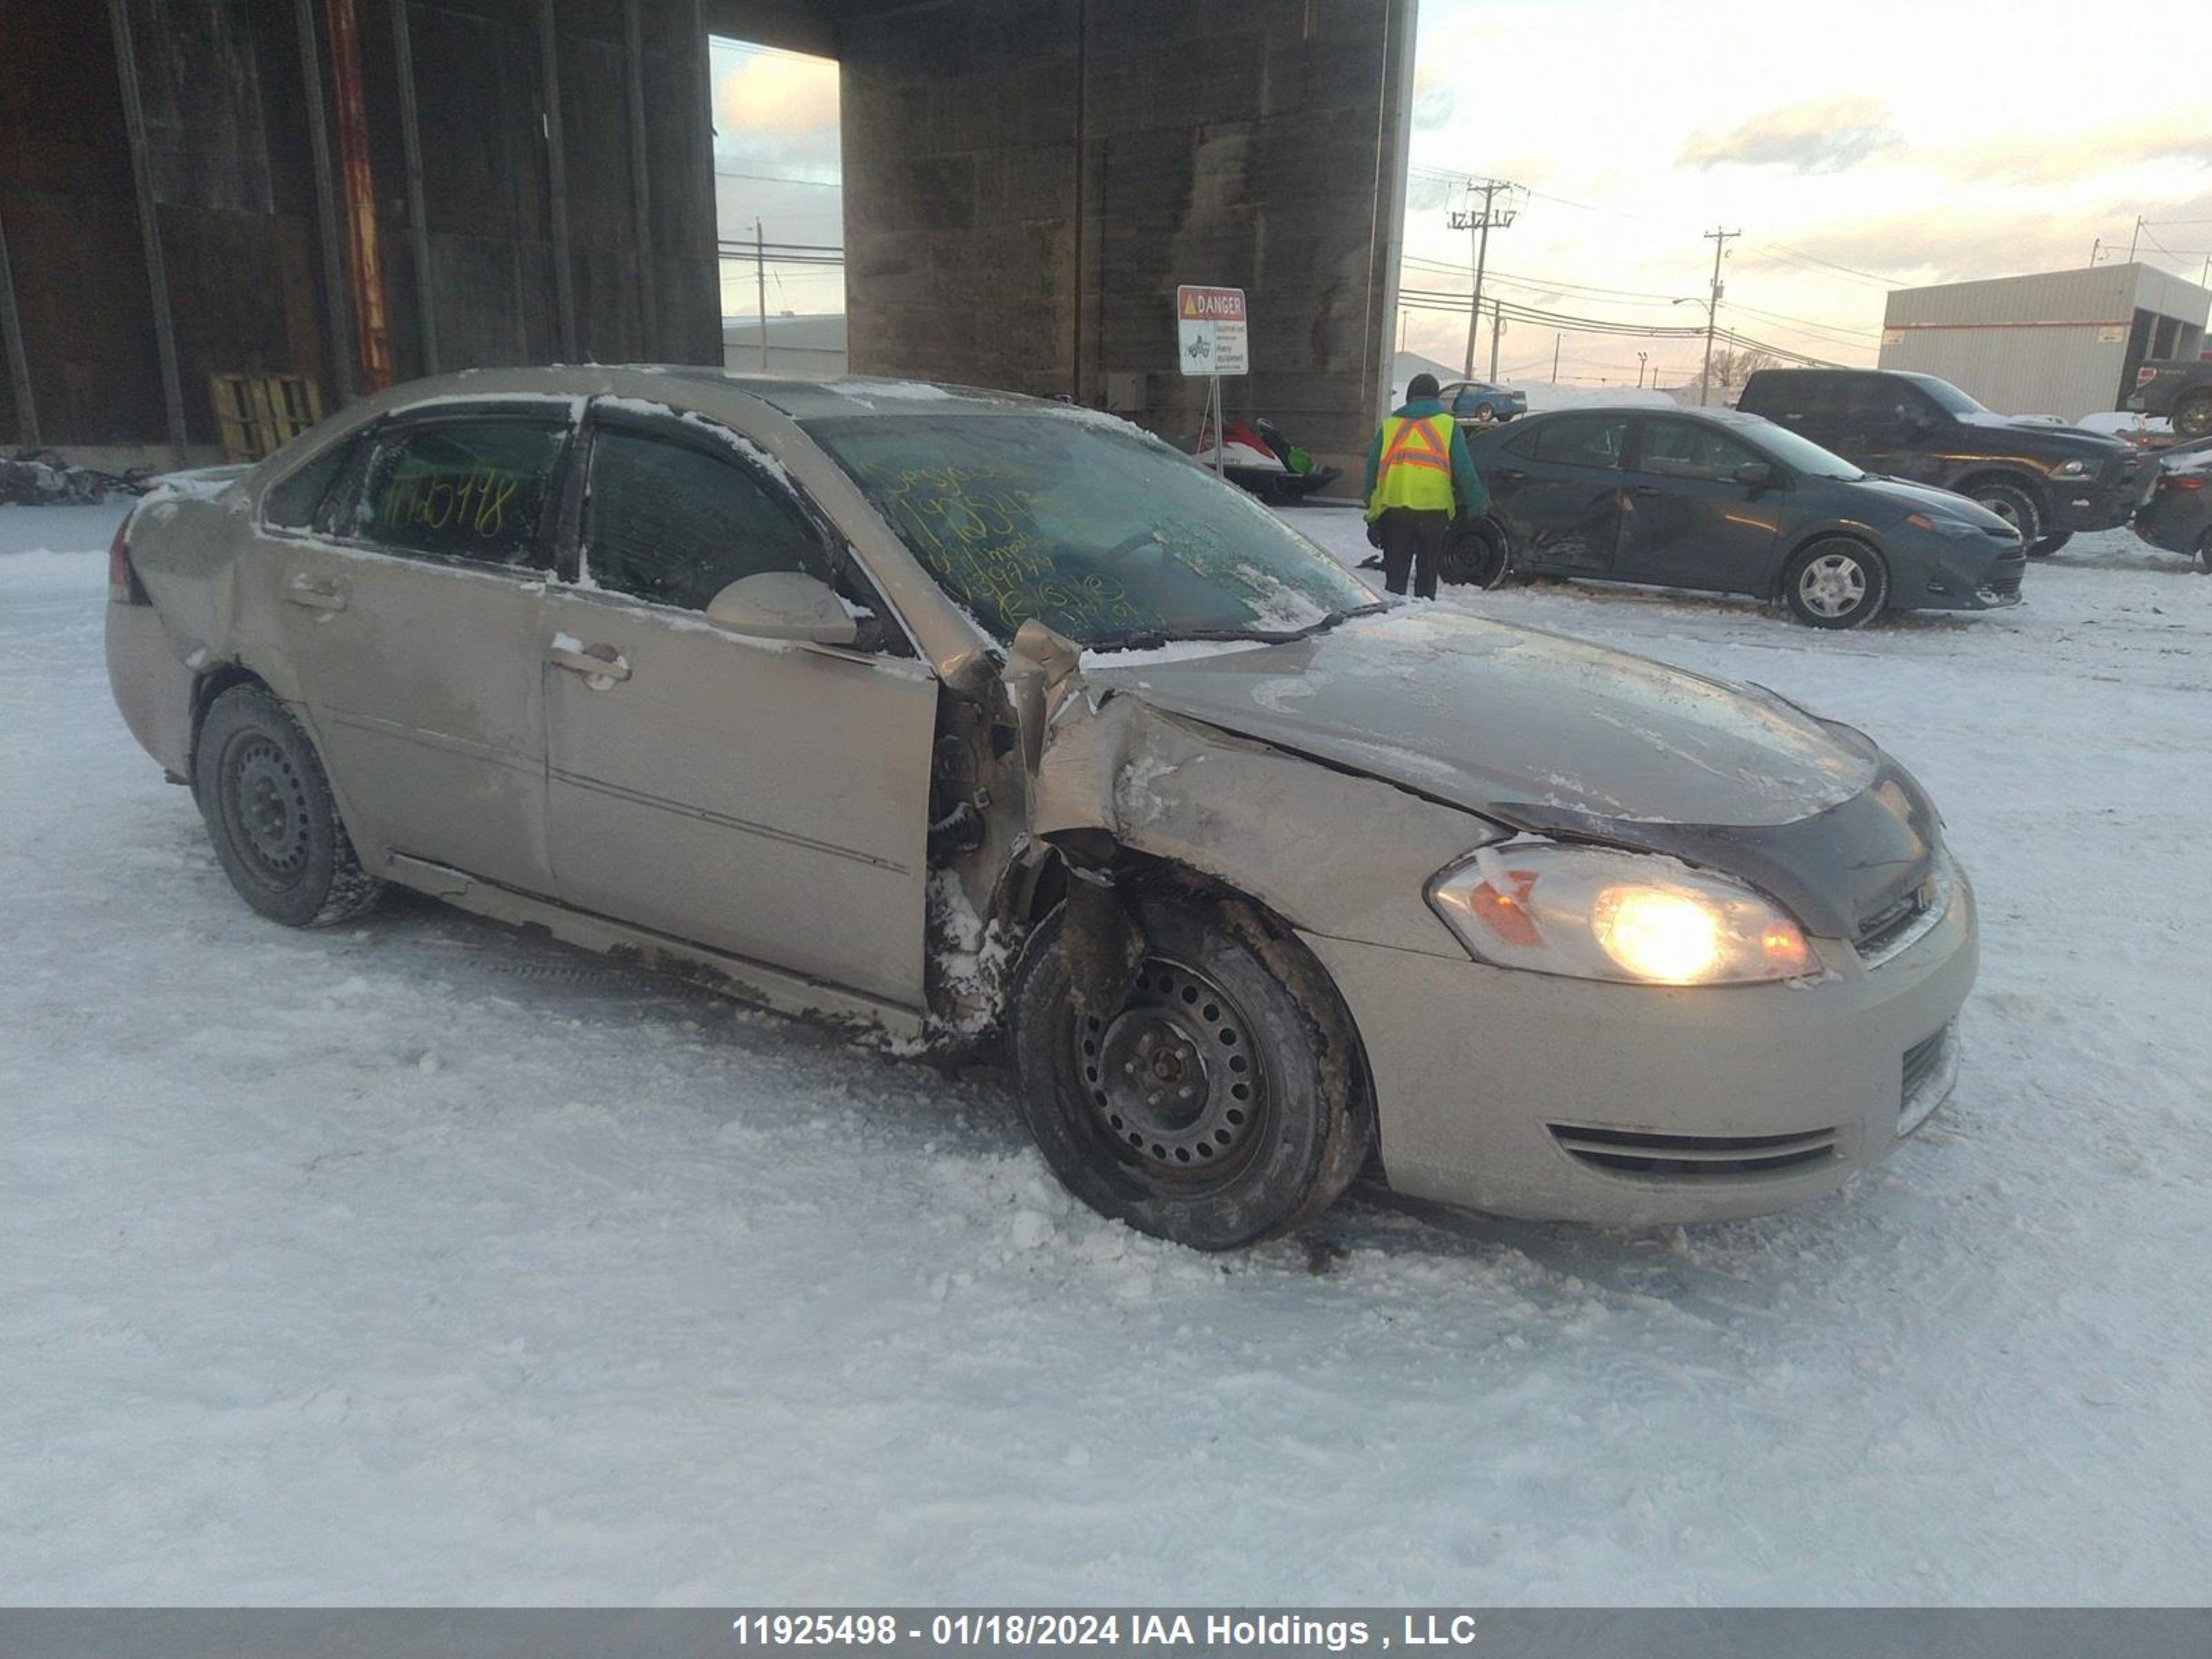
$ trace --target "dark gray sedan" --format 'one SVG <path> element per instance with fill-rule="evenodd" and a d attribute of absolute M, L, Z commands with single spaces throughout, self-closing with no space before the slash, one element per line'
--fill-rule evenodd
<path fill-rule="evenodd" d="M 1457 538 L 1446 575 L 1489 586 L 1514 574 L 1578 577 L 1781 599 L 1802 622 L 1826 629 L 1855 629 L 1887 610 L 1985 610 L 2018 604 L 2027 557 L 2018 532 L 2001 517 L 1950 491 L 1875 476 L 1767 420 L 1725 410 L 1599 408 L 1541 414 L 1469 439 L 1474 459 L 1491 495 L 1491 512 Z"/>

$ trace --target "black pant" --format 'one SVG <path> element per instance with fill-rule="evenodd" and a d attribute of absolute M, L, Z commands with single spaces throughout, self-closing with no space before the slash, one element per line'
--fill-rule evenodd
<path fill-rule="evenodd" d="M 1450 519 L 1448 512 L 1396 507 L 1385 509 L 1376 520 L 1381 533 L 1386 588 L 1394 594 L 1406 594 L 1409 569 L 1414 574 L 1413 593 L 1421 599 L 1433 599 L 1437 597 L 1439 573 Z"/>

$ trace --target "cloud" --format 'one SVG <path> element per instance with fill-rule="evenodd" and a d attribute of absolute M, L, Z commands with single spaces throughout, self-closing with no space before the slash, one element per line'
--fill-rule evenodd
<path fill-rule="evenodd" d="M 716 76 L 714 101 L 715 127 L 720 146 L 754 157 L 778 157 L 797 161 L 836 161 L 839 151 L 839 69 L 834 61 L 763 52 L 744 55 Z"/>
<path fill-rule="evenodd" d="M 2040 185 L 2065 184 L 2148 164 L 2178 162 L 2212 169 L 2212 134 L 2182 116 L 2090 132 L 2057 136 L 2048 132 L 2008 135 L 1950 153 L 1941 160 L 1947 171 L 1962 179 Z"/>
<path fill-rule="evenodd" d="M 1837 173 L 1899 145 L 1900 139 L 1890 123 L 1887 107 L 1876 100 L 1856 96 L 1843 96 L 1780 107 L 1762 112 L 1732 130 L 1717 134 L 1700 130 L 1692 132 L 1677 159 L 1680 165 L 1705 168 L 1725 165 L 1778 166 L 1800 174 Z"/>

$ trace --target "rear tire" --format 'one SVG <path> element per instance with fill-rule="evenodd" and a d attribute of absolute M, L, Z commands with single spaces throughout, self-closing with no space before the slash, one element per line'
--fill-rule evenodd
<path fill-rule="evenodd" d="M 1783 595 L 1792 613 L 1809 625 L 1827 629 L 1848 629 L 1860 627 L 1880 613 L 1886 601 L 1888 582 L 1886 567 L 1878 554 L 1863 544 L 1844 537 L 1826 537 L 1812 542 L 1793 556 L 1784 572 Z"/>
<path fill-rule="evenodd" d="M 270 920 L 295 927 L 330 926 L 355 919 L 375 907 L 386 885 L 363 871 L 337 813 L 325 770 L 307 734 L 273 696 L 258 686 L 240 685 L 222 693 L 210 708 L 194 750 L 194 791 L 217 855 L 234 887 L 251 908 Z"/>
<path fill-rule="evenodd" d="M 2044 540 L 2042 513 L 2032 495 L 2020 486 L 1994 479 L 1978 483 L 1963 491 L 1978 504 L 2010 523 L 2021 535 L 2029 556 L 2040 556 L 2043 550 L 2038 545 Z"/>
<path fill-rule="evenodd" d="M 1441 580 L 1445 583 L 1489 591 L 1503 586 L 1511 574 L 1510 556 L 1502 537 L 1494 526 L 1477 522 L 1449 531 L 1442 562 Z"/>
<path fill-rule="evenodd" d="M 2178 402 L 2172 413 L 2171 422 L 2177 438 L 2193 441 L 2212 434 L 2212 393 L 2199 393 Z"/>
<path fill-rule="evenodd" d="M 1119 1010 L 1100 1018 L 1077 1005 L 1062 945 L 1063 910 L 1033 933 L 1018 968 L 1009 1006 L 1008 1036 L 1023 1115 L 1046 1160 L 1069 1190 L 1098 1212 L 1156 1236 L 1203 1250 L 1234 1249 L 1288 1231 L 1317 1216 L 1339 1197 L 1364 1162 L 1372 1132 L 1350 1019 L 1326 975 L 1295 941 L 1241 901 L 1156 896 L 1134 902 L 1148 948 L 1135 988 Z"/>

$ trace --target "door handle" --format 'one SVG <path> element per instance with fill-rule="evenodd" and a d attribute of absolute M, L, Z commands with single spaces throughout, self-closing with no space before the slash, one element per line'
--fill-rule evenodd
<path fill-rule="evenodd" d="M 347 598 L 342 586 L 321 582 L 302 573 L 291 577 L 285 588 L 284 597 L 288 602 L 312 610 L 326 612 L 337 612 L 346 608 Z"/>
<path fill-rule="evenodd" d="M 1527 472 L 1516 469 L 1502 469 L 1495 475 L 1509 481 L 1522 481 L 1526 479 L 1528 476 Z"/>
<path fill-rule="evenodd" d="M 1648 484 L 1640 484 L 1632 487 L 1632 493 L 1640 496 L 1658 496 L 1665 493 L 1662 487 Z"/>
<path fill-rule="evenodd" d="M 565 637 L 555 641 L 549 648 L 548 659 L 556 667 L 591 680 L 624 681 L 630 678 L 631 670 L 626 660 L 613 646 L 604 644 L 583 645 Z"/>

